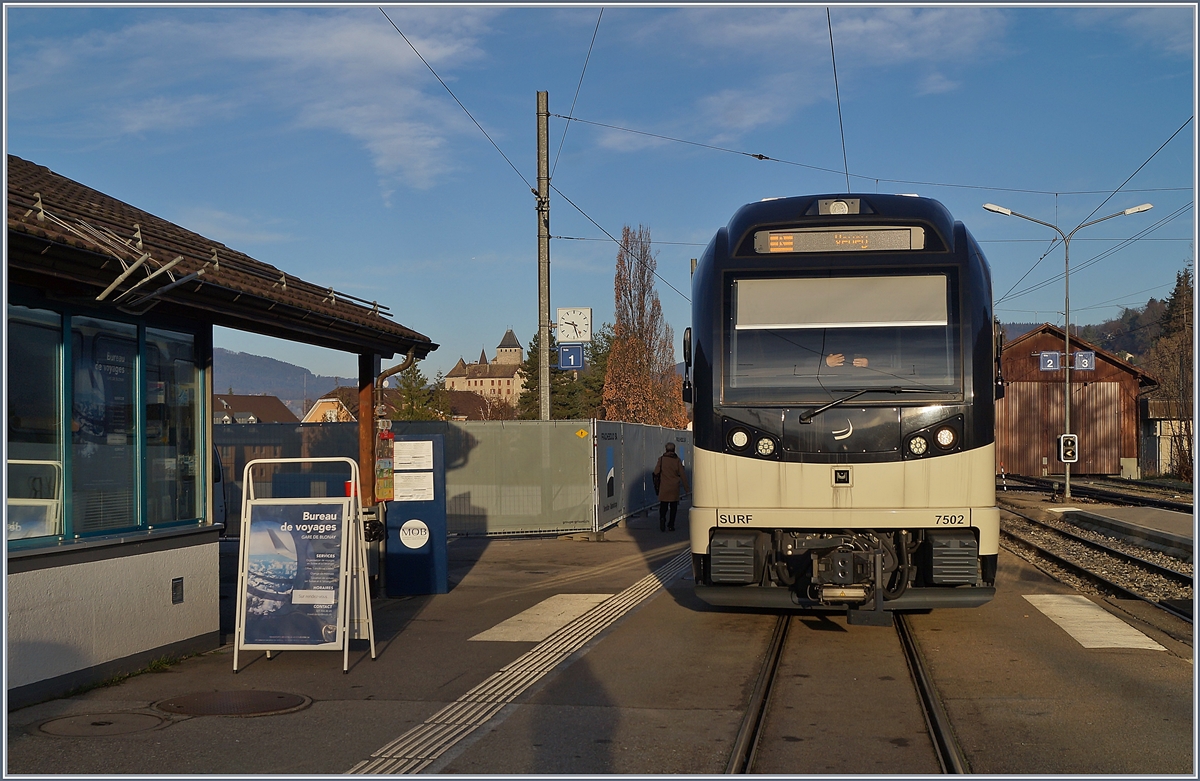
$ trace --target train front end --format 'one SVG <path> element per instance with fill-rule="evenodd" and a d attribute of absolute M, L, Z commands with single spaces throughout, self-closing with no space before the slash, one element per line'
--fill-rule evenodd
<path fill-rule="evenodd" d="M 694 414 L 693 501 L 689 521 L 697 595 L 712 605 L 848 611 L 853 621 L 891 621 L 885 611 L 979 606 L 993 597 L 1000 525 L 995 499 L 994 395 L 1000 387 L 988 265 L 970 233 L 935 200 L 866 194 L 776 199 L 743 207 L 709 244 L 693 275 L 693 323 L 685 349 Z"/>

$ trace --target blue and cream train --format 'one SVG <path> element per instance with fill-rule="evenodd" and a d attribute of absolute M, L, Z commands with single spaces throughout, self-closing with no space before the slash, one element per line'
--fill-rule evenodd
<path fill-rule="evenodd" d="M 692 327 L 685 332 L 686 394 L 694 409 L 693 504 L 689 517 L 697 594 L 709 604 L 846 611 L 854 622 L 888 621 L 885 611 L 978 606 L 994 596 L 1000 519 L 995 500 L 994 399 L 1002 388 L 988 264 L 970 232 L 937 201 L 912 196 L 856 194 L 771 199 L 743 206 L 709 243 L 693 273 Z"/>

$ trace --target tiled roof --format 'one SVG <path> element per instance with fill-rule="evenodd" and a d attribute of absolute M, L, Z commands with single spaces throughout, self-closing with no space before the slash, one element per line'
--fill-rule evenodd
<path fill-rule="evenodd" d="M 1073 350 L 1091 351 L 1110 362 L 1120 369 L 1136 377 L 1141 387 L 1159 386 L 1159 381 L 1147 372 L 1116 355 L 1072 334 L 1071 345 Z M 1005 343 L 1003 349 L 1006 353 L 1014 349 L 1019 351 L 1029 349 L 1023 345 L 1028 341 L 1034 341 L 1046 334 L 1052 337 L 1061 345 L 1065 340 L 1065 330 L 1048 322 L 1041 325 Z"/>
<path fill-rule="evenodd" d="M 446 392 L 449 403 L 451 416 L 463 418 L 470 420 L 484 420 L 487 408 L 487 403 L 483 397 L 473 392 L 456 390 L 447 390 Z"/>
<path fill-rule="evenodd" d="M 8 155 L 8 229 L 10 282 L 44 289 L 53 284 L 58 295 L 77 296 L 92 303 L 107 287 L 115 286 L 102 303 L 138 315 L 161 303 L 168 304 L 172 314 L 232 328 L 357 353 L 375 353 L 387 358 L 413 350 L 419 359 L 438 347 L 428 337 L 391 320 L 386 308 L 302 280 L 277 268 L 15 156 Z M 124 281 L 116 282 L 124 269 L 146 254 L 146 259 Z"/>
<path fill-rule="evenodd" d="M 505 348 L 513 348 L 522 349 L 522 346 L 516 337 L 512 329 L 508 329 L 505 334 L 501 342 L 498 346 L 498 349 Z"/>
<path fill-rule="evenodd" d="M 212 412 L 214 420 L 221 420 L 227 413 L 232 420 L 239 422 L 238 416 L 252 415 L 258 423 L 294 423 L 299 422 L 296 416 L 276 396 L 227 394 L 213 394 Z"/>
<path fill-rule="evenodd" d="M 321 397 L 321 399 L 338 399 L 356 421 L 358 419 L 359 401 L 359 392 L 357 388 L 350 386 L 340 386 Z M 381 392 L 381 402 L 384 407 L 383 418 L 390 419 L 400 408 L 403 401 L 402 392 L 395 388 L 384 388 Z"/>
<path fill-rule="evenodd" d="M 465 364 L 460 372 L 458 365 L 447 374 L 445 378 L 455 378 L 464 377 L 468 379 L 513 379 L 521 369 L 521 364 L 494 364 Z"/>

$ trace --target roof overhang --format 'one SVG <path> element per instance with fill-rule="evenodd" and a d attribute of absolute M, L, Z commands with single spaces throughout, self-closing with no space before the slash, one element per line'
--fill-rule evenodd
<path fill-rule="evenodd" d="M 9 282 L 38 288 L 48 296 L 91 307 L 109 307 L 130 315 L 142 315 L 156 308 L 171 316 L 343 351 L 389 358 L 412 351 L 420 360 L 439 347 L 426 336 L 393 321 L 385 307 L 301 280 L 276 268 L 12 155 L 8 157 L 8 231 L 7 254 Z"/>

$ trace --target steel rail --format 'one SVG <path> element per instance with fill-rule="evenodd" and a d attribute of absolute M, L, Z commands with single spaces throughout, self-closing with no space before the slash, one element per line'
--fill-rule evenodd
<path fill-rule="evenodd" d="M 1194 508 L 1193 504 L 1138 494 L 1134 494 L 1103 489 L 1076 482 L 1072 486 L 1073 496 L 1105 500 L 1127 505 L 1152 507 L 1191 514 Z M 1053 490 L 1054 479 L 1046 478 L 1005 475 L 1001 482 L 1016 482 L 1050 491 Z"/>
<path fill-rule="evenodd" d="M 1194 620 L 1190 614 L 1174 606 L 1141 595 L 1098 574 L 1093 572 L 1074 562 L 1049 551 L 1036 543 L 1002 528 L 1000 532 L 1001 536 L 1050 561 L 1077 576 L 1113 593 L 1116 597 L 1139 600 L 1154 606 L 1191 624 Z"/>
<path fill-rule="evenodd" d="M 791 614 L 782 614 L 778 618 L 767 652 L 765 659 L 740 728 L 735 740 L 733 749 L 725 771 L 726 774 L 742 774 L 749 773 L 752 767 L 761 733 L 761 729 L 773 686 L 776 672 L 791 621 Z"/>
<path fill-rule="evenodd" d="M 926 667 L 923 656 L 913 636 L 905 615 L 896 612 L 894 622 L 913 682 L 919 697 L 930 737 L 943 773 L 948 774 L 970 774 L 969 765 L 956 739 L 947 714 Z"/>
<path fill-rule="evenodd" d="M 1193 574 L 1180 571 L 1126 552 L 1067 530 L 1062 529 L 1007 507 L 1003 507 L 1002 511 L 1016 516 L 1031 524 L 1118 559 L 1125 563 L 1140 567 L 1165 579 L 1184 585 L 1192 585 L 1194 581 Z"/>

